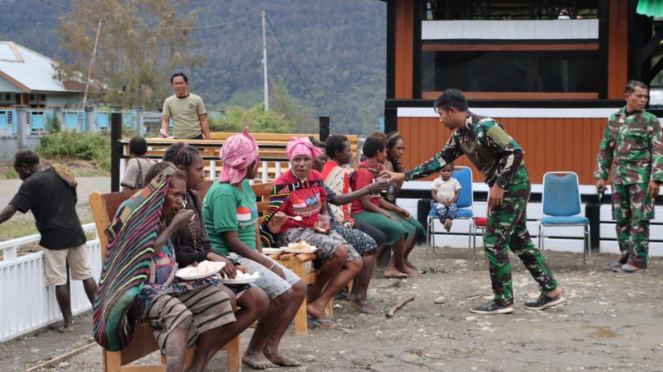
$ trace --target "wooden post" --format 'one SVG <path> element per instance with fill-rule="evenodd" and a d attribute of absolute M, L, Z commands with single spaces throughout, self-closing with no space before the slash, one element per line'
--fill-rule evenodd
<path fill-rule="evenodd" d="M 330 120 L 329 116 L 320 116 L 319 121 L 319 139 L 324 142 L 329 137 L 330 133 Z"/>
<path fill-rule="evenodd" d="M 118 192 L 120 189 L 120 177 L 121 145 L 119 144 L 122 134 L 122 114 L 119 108 L 113 108 L 113 112 L 111 114 L 111 192 Z"/>

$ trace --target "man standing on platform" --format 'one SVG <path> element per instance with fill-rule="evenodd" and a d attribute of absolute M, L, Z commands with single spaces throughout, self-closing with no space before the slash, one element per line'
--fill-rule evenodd
<path fill-rule="evenodd" d="M 164 102 L 162 126 L 160 136 L 164 138 L 168 137 L 168 131 L 171 117 L 173 121 L 173 130 L 175 139 L 210 139 L 209 125 L 208 125 L 205 107 L 201 97 L 187 91 L 188 85 L 188 79 L 182 72 L 174 74 L 171 78 L 171 83 L 176 95 L 168 97 Z"/>
<path fill-rule="evenodd" d="M 614 159 L 614 168 L 612 174 L 613 217 L 616 221 L 616 229 L 619 246 L 622 256 L 618 261 L 608 266 L 610 270 L 632 273 L 647 269 L 647 264 L 650 220 L 654 218 L 654 203 L 663 179 L 663 147 L 661 143 L 661 126 L 655 115 L 644 111 L 648 98 L 648 87 L 643 82 L 632 80 L 627 83 L 625 91 L 626 106 L 610 116 L 599 150 L 595 174 L 597 191 L 604 189 L 611 165 Z"/>
<path fill-rule="evenodd" d="M 493 119 L 479 116 L 469 111 L 466 98 L 460 90 L 448 89 L 434 102 L 434 108 L 439 114 L 441 123 L 453 132 L 451 136 L 440 152 L 431 159 L 411 170 L 400 173 L 382 172 L 390 175 L 389 183 L 418 179 L 434 174 L 464 154 L 485 177 L 485 182 L 491 187 L 488 202 L 490 206 L 486 231 L 484 237 L 484 249 L 489 262 L 489 269 L 494 299 L 484 305 L 474 307 L 470 311 L 481 314 L 502 313 L 512 313 L 514 304 L 508 248 L 517 254 L 538 284 L 541 294 L 537 300 L 525 303 L 525 309 L 541 310 L 563 303 L 562 291 L 544 257 L 532 242 L 526 224 L 526 212 L 531 186 L 528 173 L 523 161 L 523 152 L 520 146 L 505 132 L 501 124 Z"/>

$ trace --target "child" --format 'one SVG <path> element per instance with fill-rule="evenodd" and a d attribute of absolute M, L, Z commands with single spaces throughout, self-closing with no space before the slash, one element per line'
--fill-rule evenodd
<path fill-rule="evenodd" d="M 445 229 L 449 232 L 452 226 L 452 221 L 457 215 L 458 210 L 456 203 L 459 197 L 459 192 L 462 187 L 456 179 L 451 177 L 454 169 L 453 163 L 449 163 L 439 171 L 440 176 L 433 182 L 431 194 L 434 200 L 431 203 L 431 207 L 435 212 Z"/>
<path fill-rule="evenodd" d="M 147 158 L 146 155 L 148 148 L 146 140 L 139 136 L 135 136 L 130 141 L 129 146 L 131 158 L 128 163 L 126 171 L 121 184 L 123 187 L 121 191 L 142 189 L 145 185 L 144 180 L 145 176 L 149 170 L 155 163 L 153 160 Z"/>

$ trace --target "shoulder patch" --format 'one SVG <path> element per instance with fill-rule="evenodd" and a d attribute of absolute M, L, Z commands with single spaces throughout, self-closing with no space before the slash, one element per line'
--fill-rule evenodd
<path fill-rule="evenodd" d="M 497 125 L 494 125 L 488 129 L 487 134 L 496 143 L 503 148 L 507 145 L 512 141 L 512 137 L 510 136 L 503 130 Z"/>

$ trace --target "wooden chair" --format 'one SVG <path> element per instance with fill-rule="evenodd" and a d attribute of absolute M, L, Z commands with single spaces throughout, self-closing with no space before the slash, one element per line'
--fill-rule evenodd
<path fill-rule="evenodd" d="M 124 350 L 116 352 L 104 350 L 103 354 L 104 364 L 104 372 L 160 372 L 166 370 L 166 357 L 161 354 L 161 364 L 143 366 L 127 365 L 158 350 L 158 345 L 148 324 L 137 322 L 133 335 L 133 340 Z M 114 217 L 117 210 L 122 203 L 133 195 L 136 191 L 125 191 L 101 195 L 99 192 L 94 192 L 90 195 L 89 199 L 101 246 L 101 257 L 103 263 L 107 241 L 105 231 Z M 241 371 L 240 337 L 238 336 L 222 348 L 228 352 L 228 371 Z M 185 365 L 189 366 L 193 358 L 195 347 L 187 349 Z"/>

